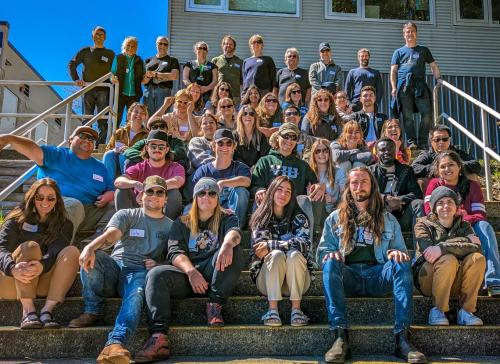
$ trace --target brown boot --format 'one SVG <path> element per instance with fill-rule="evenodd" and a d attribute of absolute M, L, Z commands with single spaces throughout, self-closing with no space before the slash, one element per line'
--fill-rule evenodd
<path fill-rule="evenodd" d="M 102 324 L 102 315 L 97 315 L 88 313 L 84 313 L 79 316 L 79 317 L 72 320 L 70 322 L 68 325 L 69 328 L 79 328 L 93 326 L 97 326 Z"/>
<path fill-rule="evenodd" d="M 140 351 L 135 354 L 134 359 L 136 363 L 146 363 L 156 361 L 165 360 L 169 358 L 170 354 L 170 343 L 168 338 L 166 334 L 161 333 L 157 333 L 150 336 Z"/>
<path fill-rule="evenodd" d="M 105 347 L 100 354 L 97 359 L 97 363 L 102 364 L 130 364 L 131 354 L 123 345 L 119 344 L 112 344 Z"/>

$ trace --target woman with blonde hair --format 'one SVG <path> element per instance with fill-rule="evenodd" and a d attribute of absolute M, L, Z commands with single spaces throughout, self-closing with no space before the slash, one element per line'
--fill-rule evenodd
<path fill-rule="evenodd" d="M 323 89 L 321 89 L 313 95 L 311 99 L 308 113 L 305 116 L 301 125 L 301 130 L 305 133 L 318 138 L 322 138 L 331 141 L 335 140 L 341 132 L 343 123 L 339 115 L 337 114 L 333 97 L 331 93 Z"/>
<path fill-rule="evenodd" d="M 276 132 L 282 123 L 282 117 L 281 110 L 279 104 L 278 99 L 273 93 L 269 92 L 260 100 L 259 105 L 256 110 L 258 116 L 260 120 L 260 126 L 259 130 L 268 138 L 270 137 L 272 133 Z"/>
<path fill-rule="evenodd" d="M 219 100 L 216 106 L 216 112 L 217 110 L 216 116 L 218 119 L 218 128 L 224 128 L 232 130 L 236 130 L 236 116 L 234 102 L 230 97 L 224 97 Z"/>
<path fill-rule="evenodd" d="M 348 121 L 353 120 L 354 116 L 354 112 L 349 104 L 347 93 L 345 91 L 341 90 L 341 91 L 336 92 L 334 96 L 334 100 L 337 112 L 340 117 L 344 122 Z"/>

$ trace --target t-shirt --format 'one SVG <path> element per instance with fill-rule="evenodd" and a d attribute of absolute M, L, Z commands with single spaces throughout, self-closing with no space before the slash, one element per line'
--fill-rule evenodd
<path fill-rule="evenodd" d="M 376 99 L 377 105 L 381 106 L 381 101 L 384 94 L 382 79 L 379 71 L 368 67 L 366 68 L 358 67 L 360 68 L 351 69 L 346 77 L 345 90 L 351 103 L 356 103 L 360 101 L 361 89 L 365 86 L 373 86 L 376 91 Z"/>
<path fill-rule="evenodd" d="M 172 220 L 165 216 L 158 218 L 153 218 L 146 215 L 141 207 L 134 209 L 123 209 L 116 212 L 106 226 L 106 230 L 111 227 L 119 229 L 122 233 L 122 237 L 115 245 L 111 255 L 114 260 L 123 262 L 125 267 L 144 267 L 144 259 L 152 259 L 159 263 L 164 262 L 165 258 L 168 237 L 172 224 Z"/>
<path fill-rule="evenodd" d="M 213 63 L 209 61 L 203 64 L 199 65 L 196 59 L 188 62 L 183 66 L 189 68 L 189 81 L 193 83 L 197 83 L 199 85 L 204 86 L 208 86 L 213 80 L 213 69 L 217 69 L 217 66 Z"/>
<path fill-rule="evenodd" d="M 171 161 L 167 161 L 162 167 L 153 167 L 150 163 L 148 159 L 127 168 L 125 172 L 125 176 L 131 179 L 142 183 L 149 176 L 157 175 L 167 180 L 171 178 L 179 176 L 185 178 L 185 171 L 183 167 L 179 163 Z"/>
<path fill-rule="evenodd" d="M 272 58 L 268 56 L 261 56 L 259 57 L 251 57 L 244 60 L 243 65 L 243 90 L 246 91 L 250 86 L 255 85 L 261 90 L 272 91 L 275 83 L 276 75 L 276 67 Z"/>
<path fill-rule="evenodd" d="M 391 167 L 393 168 L 386 168 L 385 171 L 386 182 L 385 186 L 382 186 L 384 190 L 384 194 L 392 195 L 396 195 L 394 193 L 396 182 L 395 170 L 395 166 Z"/>
<path fill-rule="evenodd" d="M 186 255 L 191 261 L 195 265 L 212 256 L 221 246 L 227 233 L 231 230 L 235 230 L 241 234 L 238 218 L 233 213 L 227 214 L 224 213 L 221 220 L 217 234 L 215 234 L 208 228 L 212 218 L 204 222 L 199 221 L 199 232 L 194 235 L 191 231 L 179 218 L 175 220 L 170 231 L 168 242 L 168 251 L 167 258 L 168 262 L 172 263 L 177 255 L 182 254 Z"/>
<path fill-rule="evenodd" d="M 366 263 L 370 264 L 377 263 L 375 256 L 374 249 L 374 237 L 371 231 L 370 231 L 364 227 L 357 227 L 355 235 L 355 246 L 352 252 L 345 257 L 346 264 L 362 263 Z"/>
<path fill-rule="evenodd" d="M 113 181 L 103 163 L 92 157 L 85 159 L 80 159 L 67 147 L 46 146 L 41 146 L 43 153 L 43 165 L 39 167 L 37 175 L 38 179 L 49 177 L 56 181 L 60 189 L 63 196 L 70 197 L 77 199 L 85 205 L 93 204 L 100 195 L 107 191 L 114 191 L 114 186 Z"/>
<path fill-rule="evenodd" d="M 375 131 L 375 126 L 374 113 L 367 113 L 367 114 L 369 117 L 369 122 L 367 134 L 365 138 L 365 141 L 368 142 L 373 142 L 377 140 L 378 139 L 376 129 Z"/>
<path fill-rule="evenodd" d="M 223 54 L 216 57 L 211 60 L 218 68 L 219 72 L 218 76 L 220 81 L 224 81 L 229 83 L 231 87 L 233 95 L 239 97 L 242 77 L 242 68 L 243 60 L 236 56 L 230 58 L 226 58 Z"/>
<path fill-rule="evenodd" d="M 171 72 L 176 69 L 179 70 L 179 64 L 177 59 L 172 57 L 168 55 L 158 58 L 155 54 L 155 56 L 145 59 L 145 66 L 147 71 L 150 71 L 162 73 L 167 73 Z M 154 77 L 146 84 L 156 84 L 166 88 L 173 88 L 173 81 L 160 81 Z"/>
<path fill-rule="evenodd" d="M 282 104 L 285 100 L 285 96 L 286 90 L 289 85 L 293 83 L 297 83 L 300 85 L 302 98 L 302 102 L 305 102 L 305 99 L 307 91 L 311 86 L 309 80 L 308 71 L 301 68 L 298 68 L 294 70 L 290 70 L 290 69 L 286 67 L 281 69 L 277 72 L 276 79 L 276 85 L 279 89 L 279 100 Z"/>
<path fill-rule="evenodd" d="M 391 65 L 398 65 L 398 79 L 399 83 L 404 82 L 408 74 L 412 74 L 411 80 L 421 80 L 425 78 L 425 64 L 435 62 L 430 50 L 426 47 L 418 45 L 412 48 L 404 46 L 396 50 L 392 56 Z"/>
<path fill-rule="evenodd" d="M 250 169 L 247 165 L 241 162 L 233 160 L 228 168 L 219 170 L 215 168 L 214 163 L 208 163 L 201 166 L 197 169 L 193 175 L 192 180 L 192 187 L 203 177 L 210 177 L 216 180 L 229 179 L 240 176 L 251 178 L 251 174 Z"/>

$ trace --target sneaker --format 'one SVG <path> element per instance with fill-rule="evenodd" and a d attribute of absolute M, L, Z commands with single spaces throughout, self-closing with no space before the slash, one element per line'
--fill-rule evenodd
<path fill-rule="evenodd" d="M 223 306 L 217 303 L 207 303 L 206 308 L 207 320 L 209 328 L 210 327 L 220 327 L 224 326 L 224 321 L 221 314 L 222 307 Z"/>
<path fill-rule="evenodd" d="M 445 314 L 440 310 L 436 307 L 434 307 L 430 310 L 428 318 L 428 324 L 431 325 L 444 325 L 448 326 L 449 325 L 449 321 Z"/>
<path fill-rule="evenodd" d="M 102 315 L 97 315 L 89 313 L 84 313 L 79 316 L 79 317 L 72 320 L 70 322 L 68 325 L 69 328 L 80 328 L 84 327 L 97 326 L 102 324 L 102 319 L 103 319 Z"/>
<path fill-rule="evenodd" d="M 489 296 L 497 298 L 500 298 L 500 286 L 491 286 L 487 288 Z"/>
<path fill-rule="evenodd" d="M 462 308 L 458 311 L 457 324 L 461 325 L 472 326 L 479 326 L 483 325 L 483 321 L 478 317 Z"/>
<path fill-rule="evenodd" d="M 157 361 L 164 360 L 168 359 L 170 355 L 170 343 L 168 338 L 166 334 L 161 333 L 157 333 L 150 336 L 140 351 L 135 354 L 134 359 L 135 363 L 145 363 Z"/>

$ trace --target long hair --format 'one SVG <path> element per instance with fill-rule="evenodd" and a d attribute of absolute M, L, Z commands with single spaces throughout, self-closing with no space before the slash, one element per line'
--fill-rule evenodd
<path fill-rule="evenodd" d="M 126 126 L 131 126 L 131 117 L 132 113 L 136 107 L 141 109 L 145 114 L 145 122 L 146 120 L 146 123 L 149 118 L 149 114 L 147 108 L 147 106 L 138 102 L 134 102 L 127 111 L 126 122 Z M 144 126 L 144 121 L 142 124 L 143 128 Z"/>
<path fill-rule="evenodd" d="M 250 93 L 252 90 L 256 90 L 259 96 L 258 104 L 262 98 L 260 94 L 260 92 L 257 86 L 253 85 L 246 90 L 243 96 L 241 101 L 241 105 L 249 105 L 251 104 L 250 99 Z"/>
<path fill-rule="evenodd" d="M 274 114 L 269 114 L 266 108 L 265 109 L 266 100 L 271 97 L 277 99 L 277 97 L 271 92 L 268 93 L 262 97 L 256 110 L 258 115 L 262 122 L 263 127 L 265 122 L 267 128 L 272 121 L 273 119 L 277 114 L 280 118 L 281 116 L 281 108 L 278 101 L 276 104 L 277 104 L 276 110 Z"/>
<path fill-rule="evenodd" d="M 378 184 L 374 176 L 366 166 L 351 169 L 348 175 L 347 183 L 340 202 L 338 206 L 339 214 L 339 219 L 336 227 L 341 227 L 342 229 L 340 240 L 341 245 L 344 247 L 350 246 L 355 235 L 357 227 L 362 226 L 368 229 L 374 236 L 375 245 L 379 245 L 382 237 L 382 232 L 384 228 L 384 204 L 379 192 Z M 358 210 L 350 190 L 349 186 L 351 174 L 356 171 L 366 172 L 370 177 L 370 184 L 371 190 L 367 208 L 362 211 Z"/>
<path fill-rule="evenodd" d="M 359 130 L 361 134 L 361 140 L 356 147 L 358 148 L 364 146 L 365 144 L 364 138 L 363 135 L 363 131 L 359 123 L 353 120 L 349 121 L 343 126 L 342 131 L 340 135 L 337 140 L 337 141 L 343 148 L 347 148 L 347 139 L 350 132 L 354 130 Z"/>
<path fill-rule="evenodd" d="M 401 141 L 400 147 L 399 149 L 401 152 L 403 156 L 403 160 L 408 163 L 410 162 L 411 157 L 411 153 L 410 151 L 407 147 L 405 142 L 403 138 L 403 134 L 402 129 L 400 123 L 398 119 L 392 118 L 394 119 L 389 119 L 384 121 L 381 132 L 382 137 L 383 136 L 389 137 L 385 134 L 387 130 L 391 124 L 396 124 L 400 131 L 399 141 Z"/>
<path fill-rule="evenodd" d="M 320 146 L 324 146 L 328 150 L 328 154 L 329 158 L 327 164 L 327 170 L 328 182 L 333 186 L 335 182 L 335 171 L 332 159 L 332 152 L 330 146 L 330 142 L 326 139 L 318 139 L 312 144 L 311 151 L 311 156 L 309 160 L 309 165 L 319 179 L 319 174 L 318 167 L 317 163 L 315 159 L 315 153 L 316 149 Z"/>
<path fill-rule="evenodd" d="M 291 98 L 291 94 L 292 90 L 298 87 L 300 89 L 301 89 L 300 85 L 298 83 L 294 82 L 287 86 L 285 93 L 285 102 L 289 103 L 290 104 L 294 104 Z M 299 102 L 299 105 L 295 105 L 301 107 L 302 105 L 302 97 Z"/>
<path fill-rule="evenodd" d="M 196 196 L 194 196 L 192 206 L 187 214 L 180 217 L 181 222 L 182 222 L 190 229 L 191 233 L 196 234 L 200 232 L 199 223 L 199 209 Z M 211 232 L 218 235 L 219 228 L 224 214 L 228 214 L 228 211 L 222 208 L 219 202 L 218 202 L 213 213 L 211 222 L 208 227 Z M 217 196 L 217 200 L 219 200 L 219 196 Z"/>
<path fill-rule="evenodd" d="M 271 182 L 271 183 L 267 189 L 263 200 L 251 217 L 249 224 L 250 229 L 254 231 L 267 226 L 274 215 L 274 196 L 279 186 L 284 182 L 288 182 L 291 187 L 291 195 L 290 202 L 284 207 L 284 218 L 290 221 L 298 208 L 296 198 L 293 181 L 287 176 L 276 176 Z"/>
<path fill-rule="evenodd" d="M 67 216 L 61 192 L 55 180 L 48 178 L 42 178 L 42 179 L 35 181 L 26 193 L 20 205 L 13 210 L 6 216 L 5 221 L 12 219 L 21 225 L 25 222 L 34 223 L 38 223 L 40 217 L 36 209 L 35 202 L 35 197 L 41 187 L 46 186 L 50 187 L 54 190 L 56 198 L 56 202 L 53 209 L 49 214 L 46 220 L 47 228 L 46 234 L 43 238 L 43 243 L 48 244 L 55 240 L 63 227 Z"/>
<path fill-rule="evenodd" d="M 213 106 L 216 108 L 217 114 L 220 120 L 222 117 L 222 111 L 220 108 L 220 104 L 223 102 L 231 102 L 231 103 L 233 106 L 233 111 L 231 114 L 231 120 L 236 123 L 236 119 L 234 114 L 234 110 L 235 108 L 233 99 L 228 97 L 224 97 L 224 98 L 219 99 L 218 103 Z"/>
<path fill-rule="evenodd" d="M 191 101 L 194 101 L 194 111 L 197 112 L 203 109 L 204 105 L 201 91 L 201 87 L 197 84 L 195 83 L 191 83 L 191 84 L 187 86 L 185 90 L 187 90 L 188 91 L 191 98 Z M 191 90 L 194 88 L 198 88 L 200 92 L 199 93 L 199 97 L 195 102 L 193 97 L 191 94 Z"/>
<path fill-rule="evenodd" d="M 222 81 L 220 81 L 215 87 L 212 93 L 212 95 L 210 101 L 214 108 L 217 108 L 218 103 L 220 99 L 220 98 L 218 94 L 221 87 L 224 86 L 229 90 L 228 92 L 229 96 L 228 96 L 233 102 L 234 104 L 234 99 L 231 86 L 228 82 Z"/>
<path fill-rule="evenodd" d="M 458 182 L 456 187 L 459 194 L 463 201 L 465 200 L 470 190 L 470 180 L 466 176 L 463 163 L 458 153 L 454 151 L 449 150 L 440 153 L 436 156 L 431 167 L 431 176 L 435 177 L 440 178 L 439 173 L 439 165 L 444 158 L 448 157 L 458 165 L 459 169 L 459 177 Z"/>
<path fill-rule="evenodd" d="M 247 146 L 252 143 L 255 145 L 260 139 L 260 134 L 258 131 L 258 127 L 260 126 L 259 119 L 255 110 L 249 105 L 243 105 L 240 109 L 237 115 L 236 122 L 236 129 L 238 137 L 237 144 Z M 242 118 L 244 112 L 254 112 L 254 124 L 252 130 L 252 136 L 251 140 L 248 140 L 245 133 Z"/>
<path fill-rule="evenodd" d="M 336 115 L 336 109 L 334 99 L 331 93 L 324 89 L 320 89 L 317 93 L 313 95 L 310 102 L 309 109 L 307 116 L 310 122 L 312 128 L 314 129 L 320 124 L 321 120 L 321 112 L 317 104 L 317 99 L 321 97 L 325 97 L 329 99 L 329 107 L 328 112 L 327 110 L 328 115 Z"/>

